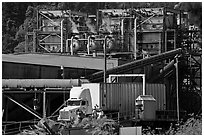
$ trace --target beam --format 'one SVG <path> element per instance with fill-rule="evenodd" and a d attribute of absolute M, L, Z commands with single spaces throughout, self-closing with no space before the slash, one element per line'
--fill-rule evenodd
<path fill-rule="evenodd" d="M 6 97 L 13 102 L 18 105 L 22 108 L 29 112 L 31 114 L 40 119 L 41 119 L 43 118 L 39 115 L 41 114 L 39 114 L 35 111 L 26 105 L 17 101 L 11 97 L 7 95 L 4 94 L 5 98 Z"/>

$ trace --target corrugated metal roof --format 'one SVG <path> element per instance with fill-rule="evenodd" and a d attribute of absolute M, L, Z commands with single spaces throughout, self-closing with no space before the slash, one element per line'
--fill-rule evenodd
<path fill-rule="evenodd" d="M 40 65 L 57 66 L 61 66 L 75 68 L 83 68 L 90 69 L 103 70 L 104 68 L 104 58 L 82 57 L 59 55 L 55 55 L 49 54 L 51 55 L 45 54 L 20 54 L 16 55 L 12 54 L 2 54 L 2 61 L 5 62 L 12 62 L 16 63 L 33 64 Z M 118 66 L 118 59 L 107 59 L 107 69 L 109 69 Z"/>

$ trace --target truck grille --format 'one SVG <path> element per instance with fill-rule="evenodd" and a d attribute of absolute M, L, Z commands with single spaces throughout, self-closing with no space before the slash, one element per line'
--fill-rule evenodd
<path fill-rule="evenodd" d="M 60 111 L 60 119 L 70 119 L 70 116 L 69 111 Z"/>

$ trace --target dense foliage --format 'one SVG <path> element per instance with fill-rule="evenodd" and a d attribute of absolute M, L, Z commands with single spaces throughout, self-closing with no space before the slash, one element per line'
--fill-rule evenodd
<path fill-rule="evenodd" d="M 191 17 L 193 23 L 195 23 L 201 27 L 202 25 L 201 21 L 202 19 L 202 4 L 201 2 L 193 3 L 187 3 L 169 2 L 171 3 L 165 2 L 134 2 L 136 3 L 130 2 L 68 2 L 25 2 L 3 2 L 2 5 L 2 52 L 5 53 L 10 53 L 14 52 L 14 48 L 16 47 L 20 47 L 25 44 L 25 35 L 27 32 L 31 32 L 36 26 L 36 13 L 37 9 L 61 10 L 65 10 L 69 9 L 75 11 L 85 12 L 91 14 L 96 14 L 97 9 L 112 8 L 127 8 L 148 7 L 166 7 L 173 8 L 177 3 L 177 8 L 189 11 L 191 14 L 192 19 Z"/>

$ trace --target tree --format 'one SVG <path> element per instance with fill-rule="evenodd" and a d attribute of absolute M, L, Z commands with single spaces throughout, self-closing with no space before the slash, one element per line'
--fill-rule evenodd
<path fill-rule="evenodd" d="M 201 29 L 202 29 L 202 2 L 180 2 L 176 7 L 176 8 L 181 10 L 186 11 L 189 13 L 189 20 L 191 24 L 195 24 L 196 25 Z"/>

